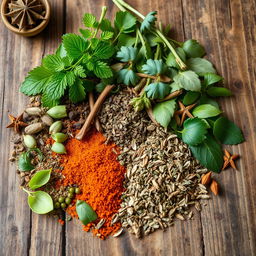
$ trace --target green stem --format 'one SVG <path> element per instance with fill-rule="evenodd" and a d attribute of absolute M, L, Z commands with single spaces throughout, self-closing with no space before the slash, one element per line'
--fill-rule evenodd
<path fill-rule="evenodd" d="M 95 31 L 93 37 L 96 37 L 97 34 L 103 19 L 104 19 L 105 16 L 107 11 L 107 7 L 105 6 L 102 7 L 101 15 L 99 21 L 99 22 Z"/>
<path fill-rule="evenodd" d="M 29 191 L 24 188 L 22 188 L 24 192 L 25 191 L 29 196 L 33 196 L 32 195 L 33 192 Z"/>
<path fill-rule="evenodd" d="M 136 29 L 136 34 L 135 45 L 135 49 L 137 47 L 138 41 L 139 36 L 137 31 Z"/>
<path fill-rule="evenodd" d="M 157 46 L 154 58 L 156 61 L 159 57 L 160 53 L 160 46 L 158 43 Z"/>
<path fill-rule="evenodd" d="M 131 11 L 139 17 L 144 20 L 145 18 L 145 16 L 143 15 L 131 6 L 122 0 L 115 0 L 115 1 L 113 0 L 113 2 L 117 2 L 124 7 Z"/>
<path fill-rule="evenodd" d="M 146 44 L 144 39 L 139 29 L 137 29 L 136 32 L 138 35 L 142 44 L 142 45 L 145 49 L 147 52 Z"/>
<path fill-rule="evenodd" d="M 112 42 L 112 43 L 116 43 L 115 42 L 119 37 L 122 32 L 121 29 L 115 38 Z"/>
<path fill-rule="evenodd" d="M 117 7 L 122 11 L 125 11 L 125 8 L 121 5 L 119 4 L 117 0 L 112 0 Z"/>

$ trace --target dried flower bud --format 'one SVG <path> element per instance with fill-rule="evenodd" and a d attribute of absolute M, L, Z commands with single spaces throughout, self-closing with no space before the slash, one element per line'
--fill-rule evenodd
<path fill-rule="evenodd" d="M 47 114 L 53 118 L 58 119 L 62 118 L 67 117 L 66 106 L 64 105 L 61 105 L 53 107 L 47 111 Z"/>
<path fill-rule="evenodd" d="M 42 113 L 42 109 L 38 107 L 31 107 L 29 108 L 28 108 L 24 111 L 29 115 L 40 116 Z"/>
<path fill-rule="evenodd" d="M 29 135 L 24 135 L 23 137 L 25 146 L 29 148 L 36 148 L 37 144 L 35 138 L 33 136 Z"/>
<path fill-rule="evenodd" d="M 25 128 L 25 133 L 27 134 L 31 134 L 29 135 L 34 134 L 40 132 L 44 127 L 43 123 L 36 123 L 32 124 L 28 126 Z"/>
<path fill-rule="evenodd" d="M 62 130 L 62 122 L 61 121 L 57 121 L 55 122 L 51 125 L 49 129 L 49 133 L 52 134 L 59 132 Z"/>
<path fill-rule="evenodd" d="M 65 141 L 68 137 L 68 135 L 63 133 L 54 133 L 52 136 L 53 140 L 55 140 L 57 142 L 61 143 Z"/>
<path fill-rule="evenodd" d="M 54 144 L 52 146 L 51 150 L 56 153 L 61 154 L 66 154 L 66 151 L 65 147 L 62 143 L 54 142 Z"/>
<path fill-rule="evenodd" d="M 42 122 L 48 126 L 51 126 L 53 122 L 53 120 L 50 116 L 46 114 L 47 115 L 43 115 L 41 118 Z"/>
<path fill-rule="evenodd" d="M 214 180 L 212 180 L 210 187 L 211 191 L 215 194 L 213 195 L 218 195 L 219 191 L 219 187 L 218 183 Z"/>
<path fill-rule="evenodd" d="M 201 184 L 206 185 L 208 185 L 210 183 L 211 179 L 211 172 L 207 172 L 209 173 L 204 174 L 201 179 Z"/>

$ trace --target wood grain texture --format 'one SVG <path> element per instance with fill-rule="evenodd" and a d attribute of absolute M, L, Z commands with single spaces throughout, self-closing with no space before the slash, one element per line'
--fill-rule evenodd
<path fill-rule="evenodd" d="M 1 115 L 0 152 L 1 166 L 0 187 L 1 210 L 0 219 L 0 255 L 97 255 L 132 255 L 197 255 L 255 255 L 256 249 L 256 193 L 255 187 L 256 183 L 255 170 L 256 141 L 255 104 L 256 95 L 255 82 L 255 40 L 256 28 L 255 13 L 256 5 L 254 0 L 225 0 L 221 1 L 201 0 L 166 0 L 150 1 L 129 0 L 128 2 L 145 14 L 152 10 L 157 10 L 162 24 L 172 24 L 172 36 L 178 40 L 194 38 L 200 41 L 205 47 L 208 53 L 207 58 L 213 62 L 221 75 L 225 76 L 225 85 L 234 92 L 235 96 L 221 101 L 221 105 L 226 115 L 243 129 L 247 141 L 240 146 L 226 147 L 232 152 L 241 154 L 242 158 L 238 163 L 239 172 L 229 169 L 216 177 L 222 188 L 222 194 L 207 202 L 200 214 L 196 211 L 193 220 L 185 222 L 177 221 L 174 226 L 165 231 L 158 231 L 142 240 L 138 240 L 127 233 L 119 238 L 112 238 L 102 241 L 83 231 L 79 221 L 67 222 L 62 228 L 56 219 L 30 214 L 26 201 L 26 195 L 19 190 L 15 167 L 8 162 L 11 136 L 11 131 L 4 128 L 8 123 L 7 110 L 16 115 L 22 111 L 26 102 L 26 97 L 17 92 L 20 84 L 28 70 L 40 63 L 41 57 L 54 51 L 61 39 L 61 34 L 67 32 L 77 32 L 82 25 L 81 18 L 84 12 L 92 12 L 99 17 L 102 4 L 109 7 L 108 17 L 112 19 L 116 9 L 110 0 L 78 0 L 74 1 L 62 0 L 52 0 L 52 16 L 50 26 L 40 35 L 30 39 L 23 38 L 11 33 L 0 22 L 0 97 Z"/>

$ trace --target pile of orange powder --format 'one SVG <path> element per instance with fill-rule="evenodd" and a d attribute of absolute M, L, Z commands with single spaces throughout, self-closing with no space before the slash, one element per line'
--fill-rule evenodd
<path fill-rule="evenodd" d="M 103 239 L 107 236 L 116 232 L 122 225 L 118 223 L 111 225 L 112 216 L 117 212 L 120 207 L 121 199 L 121 195 L 123 191 L 123 183 L 125 168 L 116 161 L 118 149 L 114 144 L 104 144 L 106 138 L 100 133 L 93 131 L 82 141 L 71 139 L 66 144 L 67 155 L 62 155 L 62 163 L 63 169 L 62 173 L 65 178 L 60 182 L 65 186 L 76 184 L 81 189 L 81 193 L 75 197 L 77 199 L 86 201 L 94 210 L 98 216 L 98 220 L 83 227 L 85 231 L 91 230 L 95 235 Z M 77 217 L 76 208 L 75 204 L 73 204 L 67 208 L 67 212 L 73 217 Z M 102 219 L 106 220 L 104 224 L 100 229 L 96 229 L 93 227 Z"/>

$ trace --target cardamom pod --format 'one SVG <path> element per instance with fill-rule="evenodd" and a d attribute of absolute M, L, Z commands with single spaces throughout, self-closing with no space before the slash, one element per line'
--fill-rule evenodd
<path fill-rule="evenodd" d="M 65 141 L 68 137 L 68 135 L 63 133 L 54 133 L 51 137 L 57 142 L 61 143 Z"/>
<path fill-rule="evenodd" d="M 61 105 L 53 107 L 47 111 L 47 114 L 53 118 L 58 119 L 62 118 L 67 117 L 66 106 L 64 105 Z"/>
<path fill-rule="evenodd" d="M 42 113 L 42 109 L 38 107 L 31 107 L 29 108 L 28 108 L 24 111 L 29 115 L 40 116 Z"/>
<path fill-rule="evenodd" d="M 56 121 L 50 126 L 49 131 L 49 133 L 52 134 L 59 132 L 62 130 L 62 122 L 60 121 Z"/>
<path fill-rule="evenodd" d="M 53 152 L 60 154 L 66 154 L 66 150 L 64 145 L 63 144 L 58 142 L 54 142 L 51 149 Z"/>
<path fill-rule="evenodd" d="M 33 136 L 29 135 L 24 135 L 23 137 L 24 143 L 27 148 L 36 148 L 37 144 L 35 138 Z"/>
<path fill-rule="evenodd" d="M 28 126 L 25 128 L 25 133 L 27 134 L 31 134 L 29 135 L 34 134 L 40 132 L 44 127 L 43 123 L 36 123 L 32 124 Z"/>
<path fill-rule="evenodd" d="M 48 126 L 51 126 L 53 123 L 53 119 L 48 115 L 46 114 L 41 117 L 42 122 Z"/>

